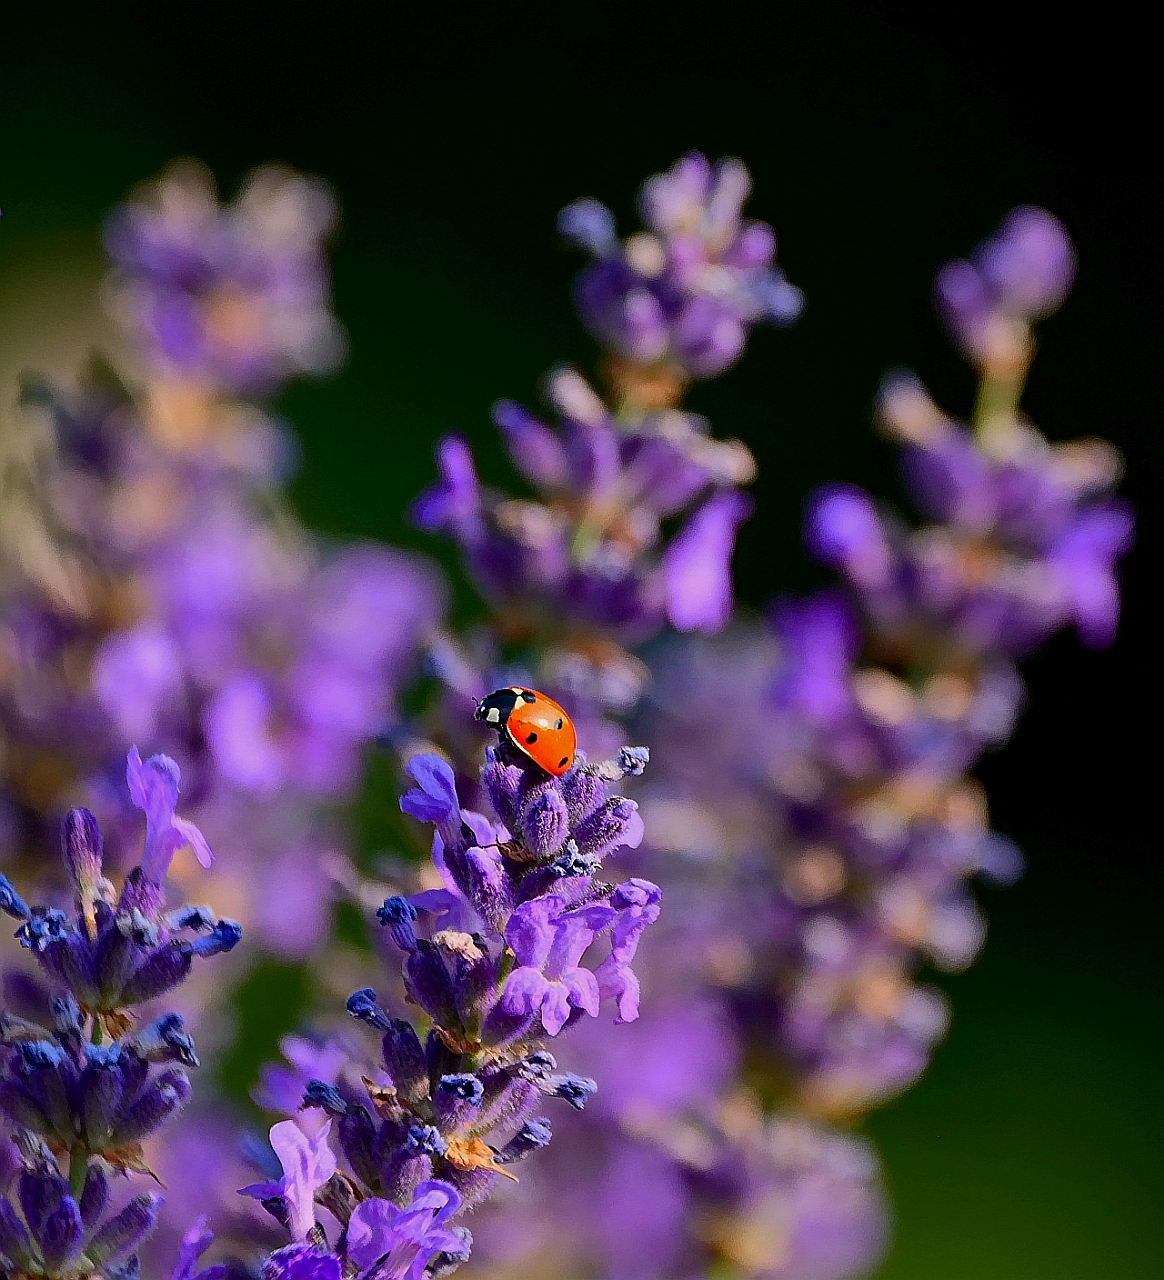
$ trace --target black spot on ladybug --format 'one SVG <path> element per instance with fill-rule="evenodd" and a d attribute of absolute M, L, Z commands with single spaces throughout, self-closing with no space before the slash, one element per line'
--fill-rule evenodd
<path fill-rule="evenodd" d="M 559 767 L 564 768 L 568 763 L 569 757 L 563 757 L 559 762 Z M 561 723 L 559 722 L 559 728 Z"/>
<path fill-rule="evenodd" d="M 562 718 L 558 718 L 553 726 L 555 730 L 561 730 L 563 727 L 563 723 L 564 723 Z"/>
<path fill-rule="evenodd" d="M 523 701 L 531 704 L 537 701 L 535 695 L 527 691 L 522 691 L 520 695 Z"/>
<path fill-rule="evenodd" d="M 531 745 L 537 741 L 538 737 L 537 732 L 530 732 L 525 739 L 526 743 Z"/>

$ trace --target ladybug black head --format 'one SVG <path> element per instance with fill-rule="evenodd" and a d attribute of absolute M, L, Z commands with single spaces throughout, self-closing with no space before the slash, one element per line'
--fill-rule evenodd
<path fill-rule="evenodd" d="M 493 692 L 478 703 L 475 713 L 475 718 L 499 729 L 503 728 L 518 700 L 531 703 L 535 701 L 535 695 L 519 687 L 510 687 Z"/>

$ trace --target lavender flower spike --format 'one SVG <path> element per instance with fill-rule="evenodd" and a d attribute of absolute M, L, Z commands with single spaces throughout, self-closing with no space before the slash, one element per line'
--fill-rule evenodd
<path fill-rule="evenodd" d="M 596 258 L 577 281 L 576 300 L 582 320 L 595 337 L 632 364 L 669 366 L 682 378 L 708 378 L 720 374 L 741 356 L 750 326 L 760 321 L 786 325 L 797 319 L 804 297 L 773 264 L 776 246 L 773 230 L 764 223 L 741 219 L 742 206 L 751 188 L 751 178 L 741 161 L 729 157 L 713 165 L 695 151 L 681 158 L 668 172 L 649 178 L 640 193 L 640 209 L 648 229 L 619 243 L 610 211 L 593 199 L 580 200 L 563 211 L 558 220 L 561 233 Z"/>
<path fill-rule="evenodd" d="M 379 1032 L 384 1075 L 349 1079 L 341 1065 L 328 1080 L 307 1080 L 300 1109 L 329 1116 L 312 1139 L 289 1119 L 271 1130 L 284 1177 L 245 1188 L 290 1230 L 295 1243 L 267 1257 L 264 1280 L 434 1280 L 468 1259 L 473 1239 L 453 1218 L 485 1200 L 513 1166 L 549 1144 L 552 1128 L 537 1112 L 548 1097 L 580 1110 L 598 1089 L 594 1079 L 557 1069 L 555 1059 L 540 1046 L 585 1013 L 597 1015 L 602 994 L 589 949 L 610 929 L 607 984 L 625 1022 L 637 1012 L 637 983 L 628 969 L 641 933 L 658 914 L 659 888 L 637 878 L 615 889 L 596 878 L 605 860 L 643 839 L 642 822 L 634 802 L 608 793 L 612 783 L 644 771 L 647 751 L 625 747 L 616 758 L 591 767 L 580 751 L 566 774 L 553 778 L 505 741 L 497 743 L 481 772 L 481 790 L 493 807 L 491 815 L 461 809 L 451 765 L 433 754 L 414 756 L 407 769 L 418 785 L 401 798 L 402 810 L 435 826 L 433 861 L 444 888 L 388 897 L 376 917 L 403 955 L 403 982 L 408 1001 L 429 1020 L 424 1039 L 410 1022 L 389 1016 L 370 987 L 354 992 L 347 1011 Z M 332 1247 L 312 1211 L 316 1199 L 339 1217 L 343 1230 Z M 343 1176 L 325 1143 L 332 1132 L 345 1158 Z M 266 1080 L 290 1078 L 286 1070 L 267 1069 Z"/>
<path fill-rule="evenodd" d="M 161 881 L 177 843 L 198 832 L 172 815 L 177 793 L 177 765 L 163 756 L 142 764 L 136 750 L 130 754 L 128 777 L 133 798 L 148 814 L 143 862 L 130 871 L 120 892 L 104 875 L 101 834 L 92 813 L 75 809 L 65 818 L 62 843 L 65 867 L 73 884 L 76 908 L 72 918 L 58 908 L 26 905 L 4 881 L 0 883 L 0 906 L 22 922 L 15 935 L 36 961 L 50 987 L 38 991 L 35 1003 L 45 1010 L 45 1026 L 4 1011 L 0 1018 L 0 1116 L 11 1129 L 20 1162 L 15 1200 L 0 1194 L 0 1265 L 4 1270 L 60 1280 L 87 1276 L 110 1280 L 138 1274 L 137 1248 L 155 1227 L 162 1201 L 153 1194 L 136 1195 L 110 1216 L 105 1215 L 110 1172 L 149 1172 L 142 1144 L 185 1106 L 192 1089 L 182 1065 L 197 1066 L 194 1044 L 178 1013 L 165 1013 L 132 1034 L 134 1006 L 170 991 L 188 975 L 195 955 L 208 957 L 236 944 L 241 930 L 203 907 L 167 911 Z"/>

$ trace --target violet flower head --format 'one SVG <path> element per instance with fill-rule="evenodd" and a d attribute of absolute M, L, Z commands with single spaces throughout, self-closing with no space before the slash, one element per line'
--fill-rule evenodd
<path fill-rule="evenodd" d="M 91 812 L 75 809 L 64 821 L 64 860 L 77 898 L 75 915 L 44 906 L 29 907 L 6 880 L 0 876 L 0 909 L 20 922 L 16 937 L 35 959 L 48 983 L 37 1001 L 48 1013 L 45 1026 L 7 1012 L 0 1013 L 0 1035 L 7 1052 L 0 1066 L 0 1113 L 12 1127 L 21 1162 L 16 1199 L 0 1198 L 0 1257 L 7 1268 L 54 1278 L 94 1274 L 111 1278 L 122 1267 L 136 1267 L 136 1249 L 155 1226 L 162 1199 L 152 1194 L 136 1196 L 117 1213 L 105 1214 L 110 1172 L 147 1172 L 141 1143 L 182 1110 L 192 1090 L 183 1066 L 198 1066 L 193 1043 L 178 1013 L 168 1013 L 134 1029 L 133 1007 L 173 990 L 189 974 L 193 960 L 231 949 L 239 941 L 240 927 L 198 906 L 167 910 L 161 882 L 177 845 L 189 842 L 209 856 L 198 830 L 174 817 L 179 779 L 177 766 L 165 756 L 142 762 L 135 748 L 129 756 L 128 781 L 133 799 L 147 814 L 146 850 L 119 893 L 103 874 L 100 832 Z"/>
<path fill-rule="evenodd" d="M 1107 442 L 1091 439 L 1052 444 L 1024 421 L 995 422 L 989 430 L 975 432 L 941 414 L 916 379 L 897 375 L 884 387 L 880 411 L 886 432 L 901 444 L 906 481 L 929 524 L 911 530 L 878 508 L 867 494 L 848 486 L 826 486 L 810 499 L 805 538 L 816 556 L 838 569 L 876 627 L 900 644 L 907 635 L 958 648 L 975 660 L 994 654 L 1025 657 L 1063 627 L 1074 626 L 1086 644 L 1100 648 L 1113 641 L 1120 611 L 1116 565 L 1133 541 L 1131 509 L 1112 492 L 1121 472 L 1121 459 Z"/>
<path fill-rule="evenodd" d="M 968 260 L 951 262 L 938 275 L 936 290 L 939 307 L 953 334 L 969 358 L 979 365 L 1002 365 L 1025 358 L 1029 345 L 1029 325 L 1057 310 L 1073 284 L 1076 265 L 1074 249 L 1064 227 L 1050 212 L 1030 205 L 1011 211 L 994 237 L 980 244 Z"/>
<path fill-rule="evenodd" d="M 751 177 L 741 162 L 731 157 L 712 165 L 700 153 L 688 153 L 669 170 L 646 181 L 640 194 L 640 209 L 647 229 L 619 242 L 610 210 L 593 199 L 579 200 L 562 211 L 558 224 L 563 235 L 595 258 L 578 279 L 575 296 L 581 318 L 594 337 L 630 364 L 670 369 L 680 379 L 716 377 L 742 355 L 749 329 L 759 321 L 784 325 L 794 322 L 803 305 L 803 296 L 774 264 L 776 241 L 771 228 L 763 222 L 743 220 L 742 207 L 751 190 Z"/>
<path fill-rule="evenodd" d="M 291 376 L 330 370 L 343 354 L 343 336 L 331 312 L 323 243 L 336 219 L 335 202 L 325 184 L 272 165 L 254 172 L 232 205 L 219 205 L 210 172 L 189 160 L 173 165 L 112 215 L 106 231 L 106 245 L 118 269 L 113 296 L 116 311 L 159 372 L 213 384 L 231 393 L 269 395 Z"/>
<path fill-rule="evenodd" d="M 441 480 L 420 498 L 413 514 L 422 528 L 450 533 L 460 546 L 473 579 L 515 637 L 554 631 L 565 649 L 594 650 L 587 637 L 635 644 L 655 634 L 668 621 L 681 630 L 717 631 L 726 623 L 731 601 L 730 561 L 737 528 L 750 510 L 738 488 L 754 476 L 753 458 L 741 442 L 714 440 L 702 418 L 668 409 L 625 420 L 612 415 L 578 373 L 561 369 L 550 382 L 550 395 L 561 418 L 552 428 L 510 401 L 497 404 L 494 415 L 512 460 L 538 493 L 535 499 L 509 498 L 481 486 L 465 443 L 453 437 L 440 445 Z M 678 532 L 668 538 L 663 524 L 679 519 Z"/>

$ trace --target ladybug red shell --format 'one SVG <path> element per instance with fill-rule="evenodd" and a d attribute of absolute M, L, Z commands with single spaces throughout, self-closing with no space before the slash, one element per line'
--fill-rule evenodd
<path fill-rule="evenodd" d="M 543 693 L 518 687 L 511 687 L 493 692 L 478 704 L 475 716 L 496 729 L 510 740 L 515 747 L 546 772 L 555 777 L 563 775 L 573 763 L 577 745 L 576 730 L 567 712 L 556 702 Z"/>

